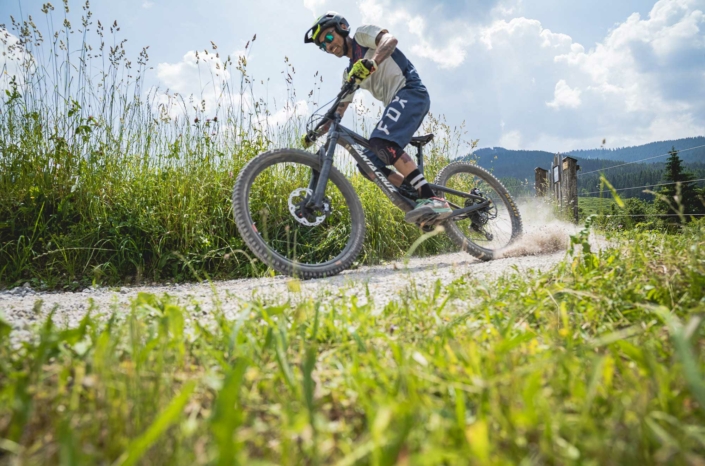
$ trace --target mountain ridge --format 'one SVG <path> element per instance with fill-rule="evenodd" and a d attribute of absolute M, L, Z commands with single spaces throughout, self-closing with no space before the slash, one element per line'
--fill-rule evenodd
<path fill-rule="evenodd" d="M 705 163 L 705 137 L 700 136 L 689 138 L 654 142 L 640 146 L 636 146 L 614 149 L 592 149 L 567 152 L 563 154 L 577 159 L 583 173 L 607 168 L 626 163 L 632 164 L 642 161 L 639 165 L 663 164 L 673 146 L 677 149 L 681 158 L 686 165 L 701 163 Z M 515 150 L 498 147 L 476 149 L 464 159 L 474 159 L 481 166 L 492 171 L 500 178 L 509 177 L 521 179 L 533 178 L 534 169 L 538 167 L 549 170 L 555 153 L 538 150 Z"/>

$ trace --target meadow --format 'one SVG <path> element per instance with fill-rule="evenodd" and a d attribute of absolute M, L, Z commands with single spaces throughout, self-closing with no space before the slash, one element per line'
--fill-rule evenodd
<path fill-rule="evenodd" d="M 299 146 L 307 117 L 299 113 L 294 78 L 301 82 L 292 63 L 284 62 L 287 102 L 276 104 L 263 98 L 267 84 L 249 74 L 246 54 L 257 44 L 254 36 L 244 55 L 221 58 L 214 43 L 195 54 L 202 71 L 202 96 L 188 96 L 149 85 L 150 62 L 146 46 L 135 60 L 129 58 L 117 23 L 102 23 L 92 17 L 88 4 L 83 7 L 83 22 L 75 28 L 47 3 L 39 16 L 49 24 L 43 33 L 33 20 L 13 21 L 0 36 L 8 49 L 7 64 L 0 78 L 3 91 L 0 115 L 0 288 L 28 284 L 39 289 L 77 289 L 93 284 L 143 283 L 254 276 L 269 273 L 265 267 L 253 260 L 236 231 L 229 199 L 237 172 L 252 158 L 267 149 Z M 403 222 L 403 216 L 374 186 L 358 174 L 349 157 L 342 153 L 336 164 L 346 170 L 362 200 L 367 217 L 368 235 L 358 263 L 373 263 L 403 255 L 420 234 L 416 228 Z M 467 148 L 463 127 L 453 128 L 431 114 L 422 130 L 441 135 L 426 154 L 427 175 L 431 180 L 448 159 Z M 431 254 L 450 250 L 450 242 L 441 235 L 421 245 L 418 254 Z M 307 98 L 312 107 L 334 96 L 320 96 L 321 77 L 316 77 Z M 373 116 L 359 108 L 352 125 L 365 134 Z M 289 193 L 274 192 L 270 195 L 288 197 Z"/>

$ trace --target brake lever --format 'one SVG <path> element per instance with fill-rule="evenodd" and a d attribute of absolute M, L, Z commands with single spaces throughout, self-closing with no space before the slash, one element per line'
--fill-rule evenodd
<path fill-rule="evenodd" d="M 315 128 L 307 133 L 306 138 L 307 141 L 313 142 L 317 139 L 318 135 L 317 131 L 327 123 L 333 119 L 341 100 L 359 88 L 359 85 L 353 81 L 346 82 L 336 98 L 334 103 Z"/>

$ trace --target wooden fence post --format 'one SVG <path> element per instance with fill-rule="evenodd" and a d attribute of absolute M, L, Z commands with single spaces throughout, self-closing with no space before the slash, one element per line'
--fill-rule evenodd
<path fill-rule="evenodd" d="M 562 164 L 562 157 L 560 153 L 555 155 L 551 166 L 550 181 L 551 190 L 554 198 L 560 210 L 562 210 L 562 194 L 561 190 L 562 172 L 561 168 Z"/>
<path fill-rule="evenodd" d="M 577 172 L 580 168 L 577 163 L 577 160 L 571 157 L 566 157 L 562 159 L 561 170 L 561 179 L 560 188 L 562 201 L 562 211 L 571 217 L 575 223 L 578 223 L 578 185 Z"/>
<path fill-rule="evenodd" d="M 535 191 L 537 197 L 545 197 L 547 191 L 548 185 L 548 171 L 542 168 L 538 167 L 535 170 Z"/>

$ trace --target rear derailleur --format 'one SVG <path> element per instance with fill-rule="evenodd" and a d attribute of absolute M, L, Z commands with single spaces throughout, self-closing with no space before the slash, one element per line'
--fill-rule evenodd
<path fill-rule="evenodd" d="M 485 225 L 491 220 L 497 217 L 496 212 L 496 206 L 491 201 L 491 199 L 486 196 L 477 188 L 473 188 L 470 192 L 470 194 L 483 198 L 483 200 L 475 199 L 467 199 L 465 202 L 465 207 L 469 207 L 486 201 L 490 201 L 490 205 L 482 209 L 471 212 L 468 216 L 471 222 L 470 229 L 484 236 L 489 241 L 493 241 L 493 235 L 484 229 Z"/>

